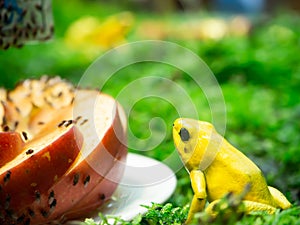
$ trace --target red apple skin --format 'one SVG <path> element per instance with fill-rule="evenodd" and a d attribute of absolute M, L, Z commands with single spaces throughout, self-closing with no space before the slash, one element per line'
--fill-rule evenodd
<path fill-rule="evenodd" d="M 48 192 L 49 188 L 55 184 L 59 178 L 65 174 L 69 168 L 71 164 L 75 161 L 79 154 L 83 143 L 83 139 L 81 134 L 76 127 L 72 127 L 57 139 L 35 154 L 34 153 L 24 161 L 4 173 L 0 175 L 0 224 L 5 225 L 29 221 L 36 215 L 43 214 L 44 216 L 49 209 L 49 204 L 44 205 L 40 204 L 40 208 L 36 210 L 31 209 L 31 205 L 35 203 L 42 203 L 41 199 L 45 198 L 49 198 Z"/>
<path fill-rule="evenodd" d="M 20 154 L 23 148 L 24 142 L 22 139 L 21 135 L 17 132 L 0 132 L 0 167 L 4 166 L 6 163 L 10 161 L 14 158 L 19 154 Z"/>
<path fill-rule="evenodd" d="M 66 212 L 71 211 L 76 204 L 81 205 L 80 202 L 91 193 L 95 193 L 95 187 L 101 187 L 101 188 L 97 193 L 96 205 L 93 200 L 91 210 L 92 210 L 103 204 L 112 194 L 118 185 L 112 181 L 106 181 L 106 184 L 102 187 L 102 181 L 105 180 L 105 176 L 113 169 L 115 178 L 112 178 L 118 180 L 122 177 L 124 168 L 118 167 L 114 168 L 117 158 L 123 160 L 124 162 L 127 154 L 127 148 L 123 145 L 125 140 L 125 132 L 118 113 L 117 111 L 111 127 L 107 131 L 101 141 L 88 157 L 75 167 L 70 169 L 55 185 L 48 190 L 48 194 L 52 191 L 55 193 L 56 205 L 49 213 L 46 218 L 40 215 L 30 219 L 32 225 L 39 224 L 43 224 L 47 222 L 56 221 L 62 222 L 70 219 L 74 219 L 74 217 L 65 216 Z M 33 208 L 38 209 L 39 205 L 34 202 Z M 40 201 L 48 202 L 48 198 L 45 198 Z M 102 196 L 102 192 L 105 194 L 105 198 L 97 196 Z M 90 181 L 85 182 L 88 176 Z M 85 211 L 79 215 L 84 215 Z M 78 180 L 79 181 L 74 177 L 78 176 Z"/>

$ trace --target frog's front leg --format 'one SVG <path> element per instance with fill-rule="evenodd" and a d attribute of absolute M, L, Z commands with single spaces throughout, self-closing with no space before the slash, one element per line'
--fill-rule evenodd
<path fill-rule="evenodd" d="M 187 219 L 185 223 L 187 224 L 191 222 L 195 213 L 203 210 L 205 205 L 207 196 L 206 189 L 206 184 L 205 177 L 202 171 L 198 170 L 192 170 L 190 173 L 190 178 L 192 187 L 194 194 L 190 207 Z"/>

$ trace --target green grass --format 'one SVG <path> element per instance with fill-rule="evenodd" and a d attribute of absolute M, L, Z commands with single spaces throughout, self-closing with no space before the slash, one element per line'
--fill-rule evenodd
<path fill-rule="evenodd" d="M 254 212 L 249 215 L 244 215 L 241 213 L 236 213 L 237 208 L 243 206 L 241 205 L 232 205 L 220 211 L 218 216 L 212 217 L 205 213 L 199 213 L 195 215 L 194 219 L 191 223 L 191 225 L 195 224 L 210 225 L 254 225 L 252 224 L 259 225 L 292 224 L 296 225 L 300 224 L 299 218 L 300 208 L 296 206 L 286 210 L 282 211 L 277 211 L 272 215 L 267 214 L 263 212 Z M 97 223 L 92 219 L 86 219 L 81 225 L 107 225 L 111 224 L 132 225 L 153 225 L 157 224 L 162 225 L 168 224 L 179 225 L 184 223 L 186 219 L 188 211 L 188 206 L 180 207 L 176 207 L 170 203 L 160 204 L 152 203 L 152 206 L 140 206 L 142 207 L 146 207 L 148 211 L 144 215 L 139 214 L 134 217 L 131 221 L 125 221 L 119 217 L 109 216 L 103 216 L 100 212 L 99 217 L 101 218 L 101 222 Z M 227 214 L 230 210 L 230 216 Z M 229 200 L 225 200 L 225 202 Z"/>
<path fill-rule="evenodd" d="M 244 216 L 233 216 L 232 220 L 224 222 L 222 217 L 215 221 L 210 221 L 206 215 L 201 214 L 197 215 L 196 221 L 200 219 L 203 224 L 236 224 L 240 225 L 251 224 L 300 224 L 299 216 L 300 184 L 299 158 L 300 150 L 300 99 L 299 95 L 300 83 L 299 43 L 300 37 L 300 24 L 298 16 L 288 12 L 284 12 L 266 21 L 257 21 L 250 35 L 243 37 L 227 37 L 217 41 L 193 41 L 170 39 L 175 42 L 190 49 L 202 58 L 213 71 L 220 84 L 225 100 L 227 117 L 225 137 L 234 145 L 252 159 L 263 171 L 266 177 L 268 184 L 276 187 L 285 193 L 295 206 L 288 210 L 278 212 L 274 215 L 259 214 Z M 113 5 L 97 3 L 92 1 L 72 1 L 72 4 L 62 4 L 57 0 L 53 0 L 56 34 L 53 40 L 44 44 L 26 46 L 20 49 L 10 49 L 6 51 L 0 51 L 0 85 L 10 89 L 20 80 L 32 77 L 38 77 L 44 74 L 54 75 L 58 74 L 76 84 L 86 69 L 95 58 L 86 56 L 82 52 L 69 49 L 64 42 L 63 36 L 70 23 L 82 16 L 92 15 L 102 19 L 108 15 L 126 10 Z M 138 153 L 162 160 L 175 150 L 171 134 L 172 123 L 179 115 L 173 105 L 161 99 L 155 98 L 143 98 L 132 105 L 128 120 L 133 134 L 141 140 L 151 136 L 151 129 L 158 132 L 158 136 L 153 135 L 154 141 L 163 133 L 163 139 L 153 150 Z M 182 87 L 190 97 L 199 112 L 199 119 L 211 121 L 211 112 L 205 95 L 185 73 L 168 65 L 147 62 L 133 65 L 118 71 L 106 85 L 103 91 L 117 97 L 126 85 L 138 78 L 145 76 L 158 76 L 170 79 Z M 117 219 L 122 224 L 180 224 L 184 221 L 192 194 L 189 178 L 186 172 L 183 168 L 176 172 L 178 183 L 175 192 L 165 204 L 155 204 L 147 206 L 148 212 L 144 215 L 139 215 L 132 221 L 124 221 Z M 139 93 L 144 93 L 147 87 L 151 92 L 152 85 L 136 86 L 127 98 L 120 99 L 123 104 L 135 99 Z M 144 142 L 130 139 L 129 143 L 131 147 L 128 151 L 137 152 L 135 148 L 142 148 Z M 134 13 L 137 23 L 153 15 L 137 12 Z M 185 17 L 176 14 L 169 18 L 163 15 L 162 20 L 171 20 L 182 21 Z M 128 41 L 134 41 L 139 39 L 134 32 L 135 26 L 128 37 Z M 149 121 L 155 117 L 160 117 L 162 121 L 154 122 L 149 129 Z M 160 15 L 156 14 L 152 17 L 159 21 Z M 163 120 L 166 130 L 159 125 Z M 95 224 L 91 220 L 87 220 L 86 224 Z M 180 101 L 180 106 L 185 107 L 185 103 Z"/>

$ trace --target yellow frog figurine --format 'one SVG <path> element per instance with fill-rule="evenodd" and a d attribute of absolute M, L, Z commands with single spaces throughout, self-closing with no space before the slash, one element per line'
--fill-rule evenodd
<path fill-rule="evenodd" d="M 267 185 L 266 181 L 260 169 L 248 158 L 224 139 L 214 128 L 213 125 L 207 122 L 199 121 L 193 119 L 179 118 L 173 123 L 173 137 L 175 145 L 190 176 L 191 184 L 194 194 L 186 223 L 189 223 L 193 217 L 194 213 L 203 210 L 207 200 L 209 204 L 204 211 L 213 214 L 213 206 L 217 204 L 228 192 L 239 194 L 244 190 L 245 186 L 250 185 L 250 189 L 245 196 L 243 201 L 246 213 L 253 211 L 265 211 L 269 213 L 274 213 L 277 208 L 284 209 L 291 207 L 291 204 L 280 191 Z"/>

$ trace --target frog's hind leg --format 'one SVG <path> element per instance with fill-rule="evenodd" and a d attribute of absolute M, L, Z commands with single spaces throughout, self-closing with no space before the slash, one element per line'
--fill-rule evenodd
<path fill-rule="evenodd" d="M 262 203 L 247 200 L 243 200 L 242 203 L 243 204 L 242 207 L 239 207 L 235 208 L 235 212 L 238 213 L 243 213 L 248 214 L 252 212 L 259 211 L 264 211 L 270 214 L 271 214 L 275 213 L 276 209 L 275 207 Z M 227 206 L 229 210 L 228 209 L 227 213 L 230 213 L 230 206 L 227 205 L 229 204 L 219 205 L 218 204 L 222 204 L 222 199 L 219 199 L 212 202 L 206 207 L 205 212 L 213 216 L 216 216 L 218 213 L 217 209 L 225 210 Z"/>
<path fill-rule="evenodd" d="M 274 214 L 276 210 L 276 208 L 270 205 L 262 203 L 250 201 L 249 200 L 245 200 L 243 201 L 242 201 L 245 207 L 245 213 L 248 214 L 252 212 L 258 211 L 262 211 L 266 212 L 270 214 Z"/>
<path fill-rule="evenodd" d="M 287 199 L 280 191 L 273 187 L 269 186 L 268 187 L 270 192 L 274 200 L 278 207 L 278 208 L 285 209 L 290 208 L 292 206 L 290 202 Z"/>

